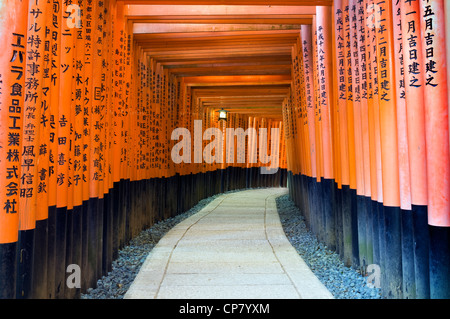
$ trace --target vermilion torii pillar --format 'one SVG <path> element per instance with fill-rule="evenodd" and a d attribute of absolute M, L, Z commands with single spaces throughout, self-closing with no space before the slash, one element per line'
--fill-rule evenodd
<path fill-rule="evenodd" d="M 0 125 L 2 129 L 0 135 L 0 227 L 0 298 L 14 298 L 16 293 L 16 247 L 18 238 L 19 222 L 20 180 L 21 165 L 20 158 L 22 142 L 22 128 L 25 87 L 27 29 L 28 7 L 28 1 L 19 1 L 5 0 L 0 2 L 0 45 L 2 49 L 0 53 Z"/>

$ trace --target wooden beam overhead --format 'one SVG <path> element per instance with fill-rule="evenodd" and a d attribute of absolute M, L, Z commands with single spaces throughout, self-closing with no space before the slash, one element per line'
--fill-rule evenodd
<path fill-rule="evenodd" d="M 304 6 L 297 3 L 295 7 L 282 5 L 282 0 L 278 1 L 276 0 L 270 5 L 267 0 L 262 4 L 257 1 L 248 1 L 252 5 L 246 4 L 227 4 L 224 0 L 216 1 L 202 1 L 198 4 L 177 3 L 184 1 L 171 0 L 167 0 L 165 4 L 159 4 L 152 1 L 138 1 L 134 4 L 130 1 L 122 1 L 127 4 L 124 8 L 125 16 L 178 16 L 195 15 L 206 16 L 222 15 L 226 16 L 239 15 L 303 15 L 316 15 L 315 6 L 308 5 Z M 314 5 L 331 5 L 329 4 L 320 4 L 320 2 L 332 2 L 330 1 L 307 1 L 317 3 Z"/>
<path fill-rule="evenodd" d="M 161 46 L 162 47 L 147 45 L 141 47 L 147 52 L 157 54 L 163 54 L 183 52 L 188 53 L 195 51 L 199 52 L 208 50 L 208 51 L 212 52 L 220 50 L 229 50 L 233 51 L 240 50 L 258 50 L 265 51 L 271 49 L 282 49 L 280 48 L 289 49 L 292 47 L 293 43 L 286 42 L 274 43 L 266 43 L 251 42 L 247 43 L 216 43 L 208 45 L 201 45 L 197 46 L 193 45 L 187 46 L 175 46 L 177 45 Z"/>
<path fill-rule="evenodd" d="M 253 25 L 258 24 L 271 24 L 275 25 L 286 24 L 296 25 L 307 24 L 312 24 L 313 16 L 311 15 L 288 15 L 284 16 L 278 15 L 274 16 L 270 15 L 262 15 L 258 16 L 252 15 L 237 15 L 235 16 L 210 16 L 206 17 L 198 16 L 129 16 L 128 20 L 134 23 L 148 23 L 155 24 L 159 23 L 168 24 L 174 24 L 178 23 L 187 24 L 247 24 Z"/>
<path fill-rule="evenodd" d="M 184 83 L 189 86 L 235 86 L 253 85 L 290 84 L 291 82 L 291 75 L 260 75 L 252 76 L 254 75 L 242 76 L 219 76 L 210 76 L 184 77 Z"/>
<path fill-rule="evenodd" d="M 177 61 L 182 58 L 187 59 L 197 57 L 203 57 L 216 58 L 229 57 L 246 56 L 244 57 L 261 56 L 266 56 L 275 58 L 278 56 L 284 56 L 289 53 L 286 49 L 258 51 L 252 51 L 238 50 L 238 49 L 233 52 L 229 51 L 225 52 L 212 52 L 208 53 L 207 50 L 199 51 L 194 51 L 189 54 L 183 53 L 177 54 L 171 53 L 173 54 L 159 55 L 157 54 L 151 55 L 159 62 Z"/>
<path fill-rule="evenodd" d="M 223 32 L 246 31 L 262 31 L 285 30 L 300 30 L 301 24 L 224 24 L 208 24 L 204 23 L 200 24 L 170 23 L 133 23 L 133 34 L 140 34 L 163 33 L 195 32 Z"/>
<path fill-rule="evenodd" d="M 332 1 L 302 1 L 286 0 L 268 1 L 250 0 L 246 1 L 228 0 L 211 1 L 207 0 L 123 0 L 125 16 L 133 30 L 133 41 L 149 57 L 151 61 L 169 71 L 170 75 L 183 79 L 184 85 L 192 88 L 192 100 L 204 107 L 226 109 L 230 112 L 281 120 L 281 107 L 290 91 L 291 80 L 292 49 L 299 39 L 301 26 L 311 24 L 314 19 L 317 5 L 332 5 Z"/>
<path fill-rule="evenodd" d="M 285 44 L 292 45 L 296 43 L 298 38 L 297 36 L 263 37 L 265 36 L 251 37 L 245 37 L 229 36 L 224 39 L 208 38 L 202 38 L 176 39 L 158 40 L 147 38 L 138 38 L 134 40 L 142 47 L 147 47 L 151 49 L 166 48 L 174 48 L 199 47 L 214 46 L 218 47 L 223 46 L 256 45 L 276 45 Z"/>
<path fill-rule="evenodd" d="M 184 6 L 224 6 L 228 7 L 233 6 L 239 7 L 248 6 L 266 6 L 270 7 L 285 6 L 293 6 L 297 7 L 302 6 L 330 6 L 333 4 L 333 0 L 215 0 L 217 1 L 211 0 L 117 0 L 127 5 L 153 5 L 164 6 L 169 5 Z"/>
<path fill-rule="evenodd" d="M 243 37 L 254 38 L 259 36 L 276 37 L 281 37 L 284 35 L 287 37 L 295 37 L 299 36 L 299 30 L 266 30 L 264 31 L 250 31 L 228 32 L 198 32 L 160 33 L 140 34 L 136 34 L 133 36 L 137 41 L 150 40 L 165 40 L 167 41 L 175 39 L 182 39 L 195 38 L 199 40 L 206 38 L 214 39 L 218 40 L 225 39 L 232 37 L 239 38 L 245 38 Z"/>
<path fill-rule="evenodd" d="M 244 57 L 238 57 L 204 58 L 200 58 L 180 59 L 176 61 L 169 62 L 165 62 L 159 61 L 160 64 L 169 69 L 175 67 L 187 67 L 192 65 L 196 65 L 200 66 L 208 64 L 214 67 L 214 65 L 219 65 L 228 66 L 233 65 L 237 66 L 244 65 L 260 64 L 262 65 L 266 64 L 281 63 L 279 64 L 291 63 L 291 55 L 283 55 L 281 56 L 277 56 L 277 60 L 270 56 Z"/>

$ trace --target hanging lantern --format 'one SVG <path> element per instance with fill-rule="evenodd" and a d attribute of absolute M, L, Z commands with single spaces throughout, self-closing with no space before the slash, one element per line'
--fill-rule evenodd
<path fill-rule="evenodd" d="M 219 121 L 221 120 L 225 120 L 226 122 L 227 118 L 227 115 L 228 111 L 224 110 L 223 109 L 223 108 L 217 112 L 219 112 Z"/>

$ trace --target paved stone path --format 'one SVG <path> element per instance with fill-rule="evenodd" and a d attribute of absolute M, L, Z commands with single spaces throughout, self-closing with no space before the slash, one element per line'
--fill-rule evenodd
<path fill-rule="evenodd" d="M 312 272 L 288 241 L 283 231 L 276 208 L 275 198 L 288 192 L 286 188 L 269 188 L 265 189 L 248 190 L 221 195 L 196 214 L 188 218 L 176 226 L 163 237 L 150 253 L 124 298 L 129 299 L 165 298 L 170 299 L 287 299 L 302 298 L 306 299 L 333 298 L 331 294 Z"/>

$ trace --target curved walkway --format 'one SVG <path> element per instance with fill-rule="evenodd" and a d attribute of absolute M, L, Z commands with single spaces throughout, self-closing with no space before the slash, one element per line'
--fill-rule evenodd
<path fill-rule="evenodd" d="M 129 299 L 151 299 L 155 298 L 178 299 L 288 299 L 301 298 L 305 299 L 334 298 L 331 294 L 312 272 L 289 242 L 284 233 L 277 212 L 275 198 L 288 192 L 284 187 L 263 189 L 249 190 L 221 195 L 196 214 L 188 218 L 176 226 L 163 237 L 150 253 L 124 298 Z"/>

